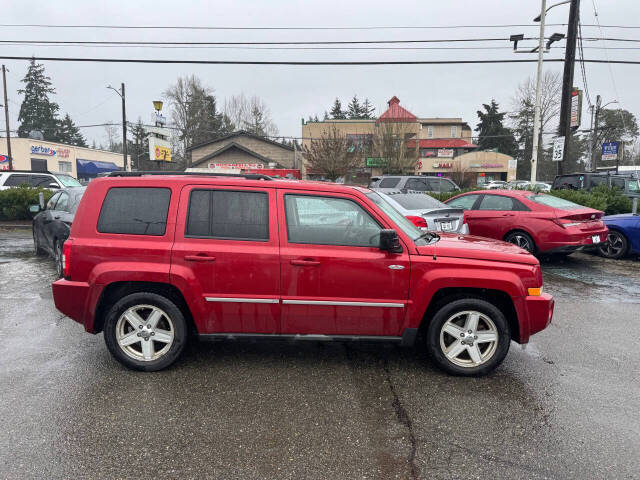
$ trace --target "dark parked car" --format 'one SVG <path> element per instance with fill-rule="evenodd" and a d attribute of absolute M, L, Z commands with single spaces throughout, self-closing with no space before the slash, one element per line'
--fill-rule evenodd
<path fill-rule="evenodd" d="M 43 208 L 39 205 L 34 205 L 30 207 L 31 212 L 36 214 L 33 220 L 33 232 L 34 246 L 36 253 L 40 255 L 49 254 L 55 259 L 58 276 L 62 276 L 63 267 L 62 258 L 62 247 L 69 234 L 77 207 L 87 187 L 74 187 L 60 190 L 54 194 Z"/>
<path fill-rule="evenodd" d="M 608 241 L 599 247 L 599 251 L 601 255 L 607 258 L 619 259 L 629 254 L 640 254 L 640 215 L 629 214 L 623 214 L 606 216 L 602 219 L 609 229 Z"/>
<path fill-rule="evenodd" d="M 588 191 L 592 188 L 595 188 L 603 184 L 611 187 L 615 187 L 621 190 L 625 196 L 631 197 L 640 196 L 640 181 L 632 175 L 622 175 L 592 172 L 586 172 L 582 173 L 577 173 L 561 175 L 556 176 L 551 189 L 564 189 L 579 190 L 583 189 Z"/>
<path fill-rule="evenodd" d="M 409 190 L 423 192 L 434 192 L 436 193 L 460 191 L 460 188 L 451 180 L 447 178 L 432 176 L 416 175 L 410 176 L 393 175 L 389 176 L 372 177 L 368 188 L 379 189 L 382 191 L 405 191 Z"/>

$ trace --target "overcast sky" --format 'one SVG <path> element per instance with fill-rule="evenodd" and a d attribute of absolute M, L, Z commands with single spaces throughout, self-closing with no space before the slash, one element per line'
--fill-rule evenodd
<path fill-rule="evenodd" d="M 327 111 L 337 95 L 345 105 L 354 94 L 369 98 L 381 114 L 392 95 L 399 96 L 401 103 L 419 117 L 461 117 L 475 127 L 479 105 L 494 98 L 508 111 L 517 85 L 536 72 L 536 64 L 376 66 L 261 66 L 167 65 L 43 62 L 57 92 L 55 99 L 79 126 L 121 120 L 120 99 L 105 86 L 126 83 L 128 121 L 142 117 L 146 124 L 153 109 L 151 104 L 179 76 L 195 74 L 214 89 L 219 100 L 235 94 L 258 95 L 267 103 L 281 135 L 301 136 L 301 118 Z M 292 1 L 118 1 L 102 2 L 59 0 L 5 3 L 0 24 L 167 25 L 243 27 L 336 27 L 489 25 L 526 24 L 530 27 L 487 28 L 334 30 L 137 30 L 33 28 L 2 26 L 2 40 L 260 41 L 438 39 L 504 37 L 518 33 L 536 37 L 539 27 L 531 21 L 539 12 L 540 0 L 474 0 L 378 2 L 354 0 Z M 449 47 L 487 46 L 504 48 L 465 50 L 273 50 L 202 48 L 134 48 L 27 46 L 0 45 L 2 55 L 133 58 L 261 60 L 309 60 L 494 59 L 535 58 L 534 54 L 514 54 L 506 42 L 443 44 Z M 585 64 L 591 96 L 602 95 L 603 103 L 615 99 L 634 114 L 640 113 L 637 82 L 640 66 Z M 595 1 L 601 25 L 639 25 L 640 2 L 633 0 Z M 614 43 L 592 42 L 585 41 L 585 58 L 640 60 L 638 49 L 614 50 L 610 47 L 640 47 L 640 43 Z M 17 129 L 17 117 L 22 97 L 17 92 L 27 67 L 26 61 L 4 61 L 8 68 L 9 100 L 12 129 Z M 640 38 L 640 29 L 603 28 L 606 37 Z M 547 23 L 567 23 L 568 5 L 561 5 L 548 12 Z M 582 0 L 581 21 L 586 25 L 595 23 L 593 0 Z M 105 143 L 106 136 L 103 127 L 82 129 L 87 139 Z M 597 27 L 583 27 L 584 37 L 601 36 Z M 566 33 L 566 26 L 547 26 L 546 34 Z M 547 59 L 564 57 L 563 47 L 546 54 Z M 561 63 L 548 63 L 544 70 L 561 71 Z M 577 65 L 574 85 L 582 87 L 580 71 Z M 585 107 L 582 128 L 588 128 L 588 113 Z M 418 44 L 413 47 L 433 47 L 439 44 Z"/>

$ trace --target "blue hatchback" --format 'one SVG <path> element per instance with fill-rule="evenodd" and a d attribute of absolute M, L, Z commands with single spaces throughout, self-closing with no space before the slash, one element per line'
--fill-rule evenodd
<path fill-rule="evenodd" d="M 599 251 L 602 256 L 609 258 L 618 259 L 632 253 L 640 254 L 640 215 L 634 215 L 630 213 L 628 214 L 623 214 L 606 216 L 602 219 L 609 229 L 608 241 L 599 247 Z"/>

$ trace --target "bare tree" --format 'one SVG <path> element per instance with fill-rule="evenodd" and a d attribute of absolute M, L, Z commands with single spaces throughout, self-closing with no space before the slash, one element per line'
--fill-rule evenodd
<path fill-rule="evenodd" d="M 450 178 L 461 188 L 466 188 L 471 186 L 471 179 L 470 170 L 462 165 L 462 161 L 454 161 L 450 173 Z"/>
<path fill-rule="evenodd" d="M 320 173 L 325 177 L 332 181 L 344 176 L 358 167 L 362 165 L 362 156 L 348 152 L 348 142 L 346 136 L 339 131 L 336 126 L 332 126 L 329 130 L 325 130 L 320 138 L 311 140 L 310 147 L 305 145 L 303 149 L 303 155 L 308 164 L 308 168 L 316 172 Z"/>
<path fill-rule="evenodd" d="M 375 133 L 373 137 L 373 150 L 377 156 L 385 159 L 388 164 L 384 168 L 384 173 L 389 174 L 395 174 L 414 173 L 418 160 L 417 149 L 407 147 L 407 141 L 415 135 L 411 128 L 412 124 L 404 122 L 379 122 L 376 126 Z"/>
<path fill-rule="evenodd" d="M 107 150 L 118 153 L 122 151 L 122 141 L 118 142 L 119 137 L 120 133 L 119 127 L 115 125 L 108 121 L 108 124 L 104 126 L 105 132 L 107 139 Z"/>
<path fill-rule="evenodd" d="M 244 93 L 240 93 L 225 100 L 224 107 L 224 112 L 236 129 L 243 129 L 251 132 L 257 135 L 272 137 L 278 135 L 278 129 L 271 117 L 271 113 L 265 102 L 257 96 L 247 98 Z"/>

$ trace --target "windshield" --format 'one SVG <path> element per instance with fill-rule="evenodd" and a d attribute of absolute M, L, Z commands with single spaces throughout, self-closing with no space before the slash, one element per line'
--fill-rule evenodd
<path fill-rule="evenodd" d="M 56 175 L 56 178 L 66 187 L 81 187 L 82 185 L 74 178 L 70 176 L 66 175 Z"/>
<path fill-rule="evenodd" d="M 555 208 L 564 209 L 570 209 L 585 208 L 580 205 L 561 198 L 550 195 L 540 194 L 536 195 L 532 195 L 527 197 L 527 199 L 536 203 L 544 205 Z"/>
<path fill-rule="evenodd" d="M 381 196 L 375 192 L 367 193 L 367 197 L 375 203 L 384 213 L 388 215 L 393 222 L 418 245 L 425 245 L 429 242 L 423 238 L 420 238 L 424 233 Z"/>
<path fill-rule="evenodd" d="M 405 194 L 393 194 L 388 196 L 397 202 L 404 208 L 408 210 L 443 208 L 447 208 L 447 205 L 425 194 L 412 194 L 409 193 Z"/>

